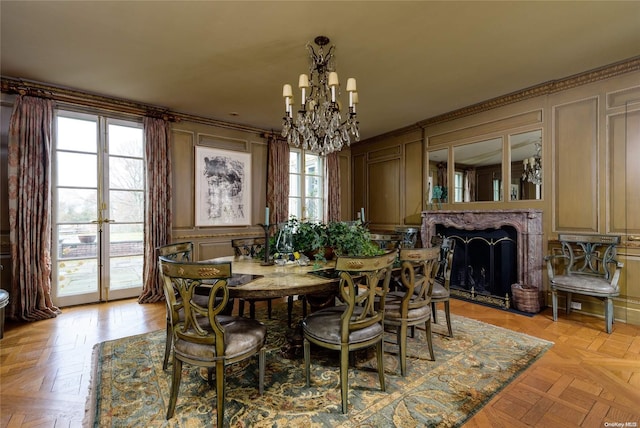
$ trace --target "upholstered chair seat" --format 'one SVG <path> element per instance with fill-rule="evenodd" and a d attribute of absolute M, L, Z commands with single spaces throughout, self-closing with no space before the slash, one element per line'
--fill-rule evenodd
<path fill-rule="evenodd" d="M 309 336 L 314 339 L 337 345 L 341 344 L 340 326 L 344 313 L 347 308 L 346 304 L 338 306 L 324 309 L 311 314 L 304 320 L 305 328 Z M 383 328 L 381 324 L 377 323 L 361 329 L 355 330 L 349 333 L 348 339 L 350 343 L 359 343 L 367 341 L 379 336 L 383 333 Z M 362 307 L 356 307 L 352 316 L 354 322 L 362 312 Z"/>

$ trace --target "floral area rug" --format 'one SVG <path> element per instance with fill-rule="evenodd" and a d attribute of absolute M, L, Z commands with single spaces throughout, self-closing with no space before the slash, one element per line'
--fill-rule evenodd
<path fill-rule="evenodd" d="M 271 321 L 259 310 L 257 315 L 268 327 L 268 347 L 264 394 L 260 396 L 257 389 L 258 357 L 227 367 L 226 375 L 225 427 L 374 427 L 387 426 L 410 427 L 445 427 L 460 426 L 511 381 L 526 369 L 551 346 L 550 342 L 452 314 L 454 337 L 450 338 L 433 333 L 433 342 L 436 361 L 430 361 L 423 330 L 417 329 L 414 338 L 408 338 L 407 377 L 401 377 L 394 333 L 388 333 L 385 342 L 385 368 L 386 392 L 381 391 L 375 366 L 375 352 L 358 353 L 349 371 L 349 414 L 342 415 L 339 379 L 339 358 L 337 353 L 312 347 L 311 387 L 305 387 L 304 358 L 287 359 L 281 351 L 291 331 L 286 325 L 286 305 L 277 305 Z M 165 420 L 171 385 L 171 365 L 166 372 L 162 370 L 165 335 L 164 330 L 100 343 L 94 350 L 94 370 L 84 426 L 109 427 L 210 427 L 216 424 L 215 387 L 208 386 L 205 370 L 185 364 L 174 418 Z"/>

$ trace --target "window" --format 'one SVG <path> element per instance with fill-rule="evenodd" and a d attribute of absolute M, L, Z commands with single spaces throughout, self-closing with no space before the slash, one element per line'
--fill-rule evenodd
<path fill-rule="evenodd" d="M 324 211 L 324 159 L 319 155 L 298 149 L 291 149 L 290 154 L 290 169 L 289 215 L 309 221 L 323 221 Z"/>

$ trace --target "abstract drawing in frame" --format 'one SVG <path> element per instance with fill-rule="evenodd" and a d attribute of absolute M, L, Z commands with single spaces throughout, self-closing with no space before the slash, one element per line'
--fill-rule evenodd
<path fill-rule="evenodd" d="M 195 226 L 251 225 L 251 155 L 247 153 L 216 149 L 205 147 L 196 147 L 195 154 Z"/>

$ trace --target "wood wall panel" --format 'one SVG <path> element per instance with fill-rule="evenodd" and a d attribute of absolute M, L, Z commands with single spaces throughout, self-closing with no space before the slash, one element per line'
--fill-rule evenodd
<path fill-rule="evenodd" d="M 352 176 L 353 180 L 352 195 L 353 204 L 351 208 L 352 212 L 348 214 L 350 218 L 355 219 L 360 208 L 365 208 L 368 212 L 368 208 L 366 202 L 366 192 L 365 192 L 367 180 L 366 179 L 366 155 L 362 154 L 352 156 Z M 346 213 L 342 213 L 343 217 Z M 365 213 L 365 221 L 367 216 Z"/>
<path fill-rule="evenodd" d="M 194 142 L 195 136 L 192 132 L 174 129 L 172 132 L 171 153 L 172 161 L 172 195 L 173 229 L 193 228 L 194 224 Z"/>
<path fill-rule="evenodd" d="M 410 225 L 417 225 L 421 224 L 421 214 L 425 189 L 424 186 L 423 169 L 424 161 L 424 151 L 422 141 L 410 142 L 404 146 L 404 208 L 403 213 L 404 217 L 402 223 Z"/>
<path fill-rule="evenodd" d="M 609 133 L 608 137 L 609 151 L 609 168 L 608 193 L 609 199 L 608 204 L 610 212 L 609 226 L 612 233 L 640 235 L 640 196 L 633 183 L 640 183 L 640 168 L 638 162 L 640 158 L 640 111 L 612 115 L 609 119 Z"/>
<path fill-rule="evenodd" d="M 400 194 L 401 190 L 400 183 L 400 159 L 393 159 L 385 161 L 372 163 L 368 163 L 368 189 L 370 189 L 369 198 L 369 207 L 368 214 L 365 215 L 367 221 L 371 222 L 374 228 L 380 228 L 384 229 L 389 228 L 393 230 L 394 226 L 400 223 L 400 216 L 401 204 Z"/>
<path fill-rule="evenodd" d="M 592 98 L 555 107 L 553 121 L 554 139 L 554 187 L 555 225 L 554 230 L 558 232 L 598 232 L 598 143 L 598 98 Z"/>

